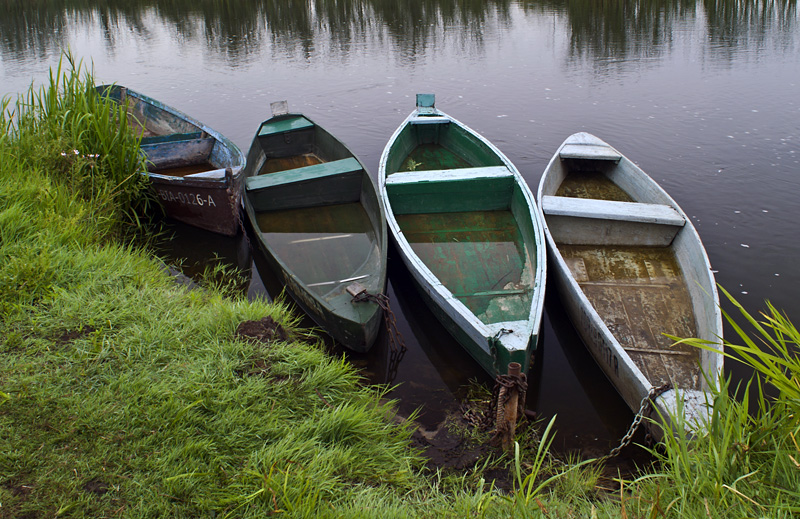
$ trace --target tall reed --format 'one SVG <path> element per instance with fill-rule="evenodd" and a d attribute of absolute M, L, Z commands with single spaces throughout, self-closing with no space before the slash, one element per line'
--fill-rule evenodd
<path fill-rule="evenodd" d="M 731 314 L 722 312 L 741 343 L 725 340 L 725 356 L 752 368 L 758 375 L 732 392 L 729 379 L 723 381 L 713 395 L 713 412 L 708 423 L 692 439 L 678 432 L 685 426 L 678 416 L 673 431 L 666 431 L 663 449 L 651 449 L 660 463 L 661 471 L 642 477 L 634 483 L 651 515 L 667 517 L 789 517 L 800 512 L 800 392 L 800 360 L 798 353 L 800 334 L 787 316 L 768 303 L 759 320 L 752 315 L 723 288 L 723 293 L 739 312 L 743 325 Z M 686 339 L 681 342 L 709 350 L 709 343 L 697 339 Z M 764 384 L 777 389 L 777 397 L 767 397 Z M 742 395 L 742 401 L 736 400 L 737 393 Z M 754 409 L 750 403 L 753 392 Z"/>
<path fill-rule="evenodd" d="M 148 179 L 139 172 L 145 171 L 145 160 L 139 149 L 140 138 L 129 125 L 125 106 L 104 98 L 95 90 L 93 73 L 67 52 L 62 55 L 56 68 L 50 70 L 48 82 L 38 89 L 32 86 L 25 94 L 19 96 L 12 109 L 6 101 L 0 121 L 5 130 L 4 138 L 13 138 L 22 152 L 19 158 L 22 162 L 42 164 L 54 180 L 64 183 L 76 194 L 92 204 L 91 217 L 102 223 L 103 228 L 119 230 L 123 226 L 141 227 L 140 215 L 148 213 L 155 200 L 147 191 Z"/>

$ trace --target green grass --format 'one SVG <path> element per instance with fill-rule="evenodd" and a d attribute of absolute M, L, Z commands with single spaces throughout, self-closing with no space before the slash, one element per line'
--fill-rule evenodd
<path fill-rule="evenodd" d="M 136 135 L 129 124 L 125 106 L 104 98 L 95 91 L 92 73 L 70 54 L 65 53 L 55 70 L 51 69 L 48 83 L 40 88 L 31 88 L 13 104 L 5 99 L 0 124 L 5 130 L 4 139 L 14 139 L 15 154 L 20 166 L 27 169 L 36 164 L 63 187 L 86 203 L 89 217 L 93 219 L 95 230 L 100 232 L 137 230 L 141 227 L 140 216 L 153 210 L 156 205 L 155 199 L 147 189 L 147 178 L 139 173 L 146 170 L 144 157 L 139 153 L 140 135 Z"/>
<path fill-rule="evenodd" d="M 798 353 L 800 334 L 788 318 L 770 304 L 760 320 L 750 315 L 728 292 L 721 290 L 739 313 L 739 318 L 723 313 L 736 332 L 739 341 L 724 341 L 727 358 L 751 367 L 759 377 L 730 392 L 730 381 L 724 381 L 719 392 L 714 394 L 714 409 L 709 423 L 691 439 L 681 434 L 666 434 L 664 448 L 652 450 L 661 467 L 631 484 L 639 496 L 639 507 L 647 510 L 652 517 L 792 517 L 800 513 L 800 390 L 800 359 Z M 763 383 L 777 391 L 777 397 L 770 398 L 765 395 Z M 706 349 L 708 344 L 696 339 L 682 341 Z M 751 392 L 755 392 L 755 408 L 749 406 Z M 739 319 L 748 325 L 749 332 L 739 323 Z M 680 420 L 675 430 L 681 430 Z M 740 400 L 731 395 L 742 395 Z"/>

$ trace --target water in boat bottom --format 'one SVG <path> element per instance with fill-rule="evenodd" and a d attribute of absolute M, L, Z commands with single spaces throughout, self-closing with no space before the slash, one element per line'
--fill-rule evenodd
<path fill-rule="evenodd" d="M 377 258 L 378 250 L 377 237 L 367 213 L 359 202 L 290 210 L 260 212 L 256 217 L 264 240 L 301 281 L 318 294 L 323 296 L 342 281 L 360 275 L 368 274 L 364 270 L 371 258 Z M 337 258 L 331 262 L 325 258 Z"/>
<path fill-rule="evenodd" d="M 258 173 L 260 175 L 274 173 L 319 164 L 327 162 L 313 153 L 306 153 L 308 154 L 293 155 L 285 157 L 273 158 L 268 158 Z"/>
<path fill-rule="evenodd" d="M 432 272 L 478 319 L 487 324 L 527 319 L 530 313 L 531 293 L 533 270 L 523 244 L 522 237 L 512 211 L 479 211 L 396 215 L 399 226 L 414 251 Z"/>
<path fill-rule="evenodd" d="M 557 196 L 625 202 L 633 202 L 634 200 L 630 195 L 610 179 L 602 171 L 588 170 L 570 170 L 562 183 L 559 187 L 556 194 Z"/>
<path fill-rule="evenodd" d="M 198 173 L 201 173 L 214 170 L 219 169 L 207 162 L 202 163 L 172 168 L 162 168 L 150 171 L 151 173 L 155 173 L 166 176 L 181 177 Z"/>
<path fill-rule="evenodd" d="M 433 143 L 429 143 L 416 146 L 402 163 L 400 171 L 452 169 L 459 168 L 468 168 L 474 166 L 463 158 L 442 145 Z"/>

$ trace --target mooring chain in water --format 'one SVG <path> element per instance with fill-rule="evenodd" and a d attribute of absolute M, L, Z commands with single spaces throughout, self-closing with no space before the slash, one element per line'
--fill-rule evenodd
<path fill-rule="evenodd" d="M 389 341 L 390 347 L 393 352 L 405 352 L 406 348 L 402 335 L 397 326 L 396 317 L 391 308 L 389 302 L 389 297 L 385 294 L 372 294 L 366 291 L 362 291 L 353 297 L 352 302 L 375 302 L 383 311 L 384 323 L 389 336 Z M 396 361 L 399 363 L 399 357 Z"/>
<path fill-rule="evenodd" d="M 618 455 L 624 447 L 630 444 L 632 438 L 642 421 L 645 415 L 654 407 L 655 399 L 673 387 L 669 382 L 657 387 L 652 387 L 648 393 L 641 401 L 639 410 L 635 416 L 633 421 L 627 432 L 621 440 L 619 445 L 610 451 L 606 458 L 610 458 Z"/>
<path fill-rule="evenodd" d="M 389 357 L 386 383 L 391 384 L 394 380 L 397 375 L 398 367 L 407 350 L 404 346 L 400 349 L 391 351 Z"/>
<path fill-rule="evenodd" d="M 248 246 L 248 250 L 252 253 L 253 252 L 253 248 L 248 235 L 244 224 L 244 220 L 241 208 L 238 208 L 237 214 L 236 218 L 240 229 Z"/>

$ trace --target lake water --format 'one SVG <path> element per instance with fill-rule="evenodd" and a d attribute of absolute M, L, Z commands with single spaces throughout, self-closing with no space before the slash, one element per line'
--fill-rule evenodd
<path fill-rule="evenodd" d="M 259 123 L 269 116 L 269 102 L 286 99 L 293 110 L 304 112 L 343 140 L 375 174 L 384 143 L 413 107 L 416 92 L 435 92 L 437 106 L 486 136 L 514 162 L 534 191 L 548 160 L 565 137 L 580 130 L 596 134 L 635 161 L 674 197 L 693 221 L 706 246 L 719 282 L 753 312 L 763 308 L 766 298 L 800 321 L 800 244 L 797 227 L 800 187 L 800 21 L 796 1 L 590 0 L 400 1 L 362 0 L 275 2 L 259 0 L 140 2 L 54 0 L 48 3 L 6 2 L 0 22 L 0 96 L 22 92 L 32 83 L 41 84 L 65 47 L 92 65 L 99 83 L 120 83 L 176 107 L 220 131 L 246 150 Z M 553 290 L 549 291 L 537 363 L 530 372 L 529 406 L 547 416 L 557 414 L 561 445 L 602 453 L 615 444 L 633 417 L 587 355 Z M 374 381 L 401 384 L 393 393 L 407 410 L 423 406 L 422 422 L 432 427 L 455 405 L 459 388 L 470 378 L 487 381 L 475 363 L 465 358 L 410 288 L 410 278 L 396 257 L 390 258 L 389 291 L 408 350 L 401 359 L 388 353 L 384 337 L 369 356 L 352 358 Z M 226 240 L 179 226 L 173 252 L 200 263 L 218 254 L 249 267 L 250 259 L 241 241 Z M 256 268 L 248 291 L 253 296 L 264 294 L 270 284 Z M 743 372 L 729 362 L 729 369 L 740 378 Z"/>

